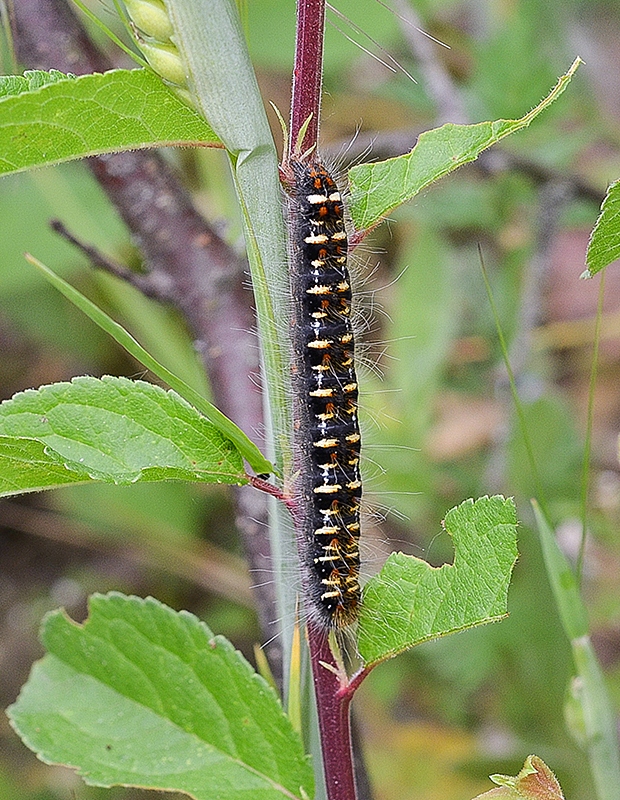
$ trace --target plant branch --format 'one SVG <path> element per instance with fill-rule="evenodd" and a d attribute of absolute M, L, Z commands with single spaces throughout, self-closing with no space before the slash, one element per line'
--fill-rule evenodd
<path fill-rule="evenodd" d="M 335 662 L 325 630 L 317 626 L 314 620 L 309 620 L 307 630 L 321 739 L 326 787 L 328 800 L 355 800 L 356 792 L 351 741 L 350 706 L 352 694 L 343 690 L 341 669 Z"/>
<path fill-rule="evenodd" d="M 246 264 L 206 222 L 194 207 L 190 197 L 172 170 L 156 152 L 136 151 L 88 159 L 88 165 L 127 225 L 145 258 L 150 291 L 170 298 L 184 315 L 206 369 L 217 405 L 259 444 L 263 428 L 262 399 L 254 377 L 259 374 L 258 346 L 253 333 L 252 293 L 245 287 Z M 94 46 L 64 0 L 21 0 L 13 5 L 12 21 L 19 60 L 30 68 L 55 69 L 78 74 L 106 71 L 113 65 Z M 272 568 L 267 530 L 267 497 L 247 486 L 235 488 L 236 517 L 252 572 L 261 575 Z M 275 606 L 272 583 L 258 580 L 255 591 L 260 622 L 267 639 L 272 639 Z M 279 642 L 275 639 L 266 650 L 275 675 L 280 675 L 281 655 Z"/>
<path fill-rule="evenodd" d="M 311 617 L 307 624 L 307 637 L 315 694 L 326 789 L 328 800 L 353 800 L 357 797 L 351 737 L 350 702 L 353 694 L 341 691 L 347 680 L 342 670 L 335 662 L 326 632 Z M 289 153 L 296 156 L 316 148 L 318 137 L 322 74 L 322 60 L 325 22 L 325 0 L 298 0 L 296 49 L 293 79 Z M 303 525 L 305 498 L 296 492 L 293 498 L 295 531 L 301 550 L 305 547 Z M 358 771 L 365 776 L 365 768 L 358 763 Z M 368 780 L 361 780 L 360 784 L 368 787 Z M 306 586 L 304 594 L 310 596 Z M 302 581 L 306 583 L 306 576 L 302 576 Z"/>
<path fill-rule="evenodd" d="M 0 503 L 3 526 L 33 536 L 66 546 L 76 552 L 89 552 L 106 556 L 102 564 L 112 563 L 112 554 L 118 562 L 149 570 L 165 571 L 167 575 L 173 575 L 199 588 L 250 608 L 253 600 L 249 578 L 244 560 L 206 542 L 201 542 L 195 547 L 187 547 L 180 553 L 178 546 L 167 541 L 165 536 L 153 536 L 153 527 L 143 522 L 132 525 L 129 536 L 124 538 L 122 543 L 112 537 L 102 534 L 85 523 L 78 522 L 52 510 L 31 506 L 14 499 L 3 499 Z M 80 556 L 72 555 L 73 563 Z"/>
<path fill-rule="evenodd" d="M 169 303 L 172 299 L 160 288 L 153 286 L 150 275 L 136 272 L 105 255 L 97 248 L 85 242 L 73 235 L 59 219 L 52 219 L 49 226 L 58 234 L 83 253 L 89 260 L 92 266 L 107 272 L 132 285 L 146 296 Z"/>
<path fill-rule="evenodd" d="M 297 0 L 297 29 L 292 91 L 290 126 L 289 153 L 294 154 L 298 143 L 301 154 L 317 145 L 318 138 L 321 95 L 323 50 L 325 15 L 325 0 Z M 297 142 L 302 126 L 309 120 L 302 142 Z"/>

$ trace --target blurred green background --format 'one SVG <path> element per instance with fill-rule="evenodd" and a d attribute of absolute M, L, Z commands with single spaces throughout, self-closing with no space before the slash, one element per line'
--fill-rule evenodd
<path fill-rule="evenodd" d="M 508 344 L 546 499 L 564 551 L 573 559 L 578 551 L 583 442 L 599 280 L 580 281 L 587 243 L 606 185 L 620 176 L 620 3 L 584 0 L 421 0 L 414 5 L 424 29 L 452 48 L 431 44 L 431 60 L 445 68 L 452 93 L 469 122 L 523 115 L 545 95 L 578 54 L 585 60 L 564 96 L 527 130 L 504 142 L 500 158 L 462 169 L 402 208 L 358 250 L 356 271 L 365 311 L 362 382 L 368 512 L 363 553 L 366 575 L 378 569 L 387 551 L 401 549 L 438 564 L 451 558 L 451 546 L 439 523 L 446 511 L 465 498 L 498 492 L 515 497 L 518 506 L 520 554 L 509 599 L 510 617 L 504 622 L 423 646 L 378 668 L 363 685 L 354 704 L 377 800 L 465 800 L 490 787 L 489 772 L 516 773 L 529 753 L 537 753 L 553 768 L 570 800 L 592 800 L 593 788 L 583 753 L 567 731 L 562 713 L 572 664 L 545 575 L 528 500 L 536 491 L 516 421 L 480 264 L 481 250 Z M 247 587 L 265 577 L 247 575 L 226 489 L 170 484 L 130 487 L 79 487 L 0 503 L 0 697 L 3 707 L 12 702 L 41 651 L 35 635 L 43 613 L 62 604 L 74 618 L 84 618 L 88 593 L 113 589 L 156 598 L 197 613 L 250 657 L 260 636 Z M 23 389 L 84 374 L 142 376 L 142 370 L 52 289 L 22 258 L 25 250 L 43 260 L 121 320 L 156 357 L 199 387 L 204 381 L 181 318 L 113 279 L 93 272 L 76 251 L 49 231 L 48 220 L 57 216 L 76 234 L 127 264 L 140 260 L 121 223 L 83 165 L 72 164 L 0 180 L 0 391 L 3 399 Z M 409 150 L 419 133 L 444 121 L 435 90 L 398 17 L 375 0 L 334 0 L 355 28 L 331 11 L 325 51 L 325 94 L 321 136 L 324 150 L 342 165 L 370 140 L 375 158 Z M 596 647 L 616 703 L 620 703 L 620 477 L 616 444 L 620 421 L 620 272 L 612 265 L 607 276 L 603 332 L 594 419 L 588 541 L 583 584 Z M 87 788 L 68 770 L 44 766 L 21 744 L 2 715 L 0 722 L 0 800 L 131 799 L 146 796 L 137 790 Z M 287 111 L 294 40 L 293 0 L 246 0 L 241 7 L 264 98 Z M 169 152 L 206 216 L 239 246 L 234 202 L 221 153 Z M 387 59 L 357 28 L 369 34 L 418 81 L 391 71 L 348 40 L 348 36 Z M 109 8 L 95 5 L 110 25 Z M 276 142 L 282 137 L 272 114 Z"/>

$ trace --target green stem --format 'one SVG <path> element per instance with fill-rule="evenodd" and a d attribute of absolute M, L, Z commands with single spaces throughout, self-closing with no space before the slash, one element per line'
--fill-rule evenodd
<path fill-rule="evenodd" d="M 600 281 L 594 337 L 594 347 L 592 357 L 592 365 L 590 375 L 588 398 L 587 424 L 584 447 L 581 494 L 581 510 L 582 532 L 580 546 L 576 566 L 577 583 L 581 583 L 587 533 L 587 509 L 589 491 L 593 417 L 594 409 L 594 399 L 597 375 L 600 338 L 604 296 L 605 280 L 605 271 L 602 272 Z"/>
<path fill-rule="evenodd" d="M 283 321 L 282 305 L 288 295 L 287 246 L 277 154 L 234 0 L 165 0 L 174 29 L 174 39 L 186 66 L 188 84 L 198 108 L 226 147 L 241 211 L 256 307 L 260 346 L 268 457 L 281 475 L 286 475 L 291 454 L 290 375 L 286 331 Z M 272 499 L 270 503 L 270 540 L 279 627 L 273 634 L 280 636 L 284 657 L 283 674 L 287 676 L 295 614 L 295 582 L 285 566 L 292 563 L 294 548 L 287 511 Z"/>

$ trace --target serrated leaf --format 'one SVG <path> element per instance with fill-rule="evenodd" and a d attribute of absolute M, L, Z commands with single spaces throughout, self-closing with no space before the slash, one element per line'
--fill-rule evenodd
<path fill-rule="evenodd" d="M 86 480 L 97 480 L 119 484 L 172 479 L 238 484 L 247 482 L 240 453 L 215 427 L 177 394 L 145 382 L 107 376 L 101 379 L 90 377 L 75 378 L 69 383 L 59 383 L 20 393 L 0 404 L 0 435 L 12 438 L 3 440 L 5 452 L 9 455 L 11 440 L 13 444 L 13 458 L 4 460 L 7 471 L 0 476 L 0 493 L 5 495 Z M 32 445 L 32 439 L 44 446 L 42 450 Z M 21 461 L 15 454 L 21 447 Z"/>
<path fill-rule="evenodd" d="M 502 618 L 506 615 L 507 591 L 513 566 L 517 557 L 516 540 L 516 511 L 512 500 L 496 496 L 466 501 L 447 513 L 443 527 L 452 536 L 455 550 L 454 563 L 435 568 L 423 560 L 401 553 L 391 553 L 380 573 L 366 583 L 359 620 L 358 649 L 366 665 L 371 665 L 395 655 L 422 642 Z"/>
<path fill-rule="evenodd" d="M 98 154 L 165 145 L 197 144 L 221 146 L 218 138 L 202 118 L 178 99 L 159 77 L 147 70 L 114 70 L 105 73 L 58 79 L 33 89 L 30 81 L 24 80 L 21 94 L 13 94 L 19 87 L 13 82 L 5 82 L 5 89 L 11 93 L 0 100 L 0 175 Z"/>
<path fill-rule="evenodd" d="M 608 265 L 620 257 L 620 180 L 610 185 L 601 207 L 601 211 L 591 235 L 586 256 L 586 262 L 588 269 L 580 276 L 586 278 L 592 277 Z"/>
<path fill-rule="evenodd" d="M 6 97 L 36 90 L 44 86 L 64 80 L 77 78 L 72 74 L 66 74 L 54 69 L 48 71 L 36 70 L 26 70 L 23 75 L 12 75 L 0 76 L 0 99 Z"/>
<path fill-rule="evenodd" d="M 13 725 L 25 742 L 45 762 L 72 765 L 88 784 L 100 786 L 122 785 L 185 792 L 197 800 L 278 800 L 314 794 L 311 767 L 274 691 L 224 637 L 214 636 L 207 626 L 187 611 L 178 613 L 151 598 L 145 600 L 113 593 L 91 597 L 89 619 L 80 627 L 60 612 L 54 612 L 45 619 L 41 638 L 49 654 L 36 664 L 16 703 L 7 711 Z"/>
<path fill-rule="evenodd" d="M 512 776 L 497 774 L 489 776 L 500 788 L 496 788 L 477 796 L 474 800 L 536 800 L 564 800 L 564 796 L 558 781 L 553 773 L 541 758 L 535 755 L 529 755 L 526 760 L 522 769 L 517 776 Z"/>
<path fill-rule="evenodd" d="M 526 127 L 563 92 L 582 59 L 577 58 L 567 73 L 563 75 L 547 97 L 529 113 L 517 120 L 499 120 L 467 125 L 447 124 L 419 135 L 417 144 L 410 153 L 380 162 L 363 164 L 353 167 L 348 173 L 351 192 L 349 208 L 354 224 L 359 231 L 377 224 L 382 218 L 430 184 L 464 164 L 475 160 L 482 151 L 509 135 Z"/>

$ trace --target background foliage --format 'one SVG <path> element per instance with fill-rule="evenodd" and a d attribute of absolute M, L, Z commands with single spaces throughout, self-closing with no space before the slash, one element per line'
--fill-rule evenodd
<path fill-rule="evenodd" d="M 563 709 L 571 656 L 553 606 L 528 501 L 535 489 L 516 425 L 477 252 L 480 243 L 518 381 L 545 495 L 566 553 L 576 555 L 579 534 L 580 470 L 598 279 L 580 282 L 587 242 L 606 186 L 620 173 L 616 75 L 620 75 L 613 46 L 620 33 L 620 11 L 614 3 L 571 1 L 556 7 L 541 0 L 497 1 L 428 0 L 415 4 L 425 29 L 451 45 L 451 51 L 433 45 L 433 55 L 448 68 L 455 96 L 469 121 L 519 117 L 537 103 L 578 53 L 586 60 L 564 96 L 531 128 L 505 142 L 504 157 L 459 170 L 397 212 L 394 223 L 379 229 L 360 258 L 361 290 L 375 293 L 367 344 L 370 369 L 362 376 L 367 448 L 367 487 L 378 510 L 390 509 L 382 525 L 367 524 L 365 562 L 370 575 L 391 549 L 403 549 L 437 564 L 452 557 L 450 541 L 439 525 L 444 511 L 467 497 L 500 492 L 515 496 L 522 526 L 508 621 L 425 645 L 377 668 L 355 700 L 373 782 L 379 798 L 466 798 L 488 787 L 489 772 L 516 773 L 528 752 L 538 752 L 556 771 L 567 797 L 586 800 L 592 788 L 582 753 L 566 732 Z M 1 503 L 0 566 L 2 706 L 12 701 L 41 649 L 35 638 L 42 613 L 63 604 L 74 618 L 83 617 L 88 593 L 112 590 L 154 596 L 176 608 L 189 608 L 249 655 L 259 635 L 252 611 L 250 584 L 265 579 L 245 572 L 225 489 L 172 483 L 127 487 L 85 486 Z M 2 395 L 81 374 L 142 376 L 142 371 L 23 261 L 22 252 L 31 251 L 119 317 L 154 355 L 196 387 L 203 379 L 179 318 L 119 282 L 90 270 L 84 259 L 48 229 L 48 218 L 59 217 L 77 234 L 128 264 L 140 258 L 84 166 L 73 164 L 1 180 L 0 385 Z M 347 1 L 337 7 L 393 54 L 419 82 L 391 73 L 334 30 L 327 30 L 323 147 L 337 157 L 361 129 L 353 149 L 373 137 L 377 156 L 406 151 L 420 132 L 442 122 L 435 92 L 407 44 L 397 18 L 373 0 Z M 590 526 L 584 585 L 596 646 L 617 700 L 620 695 L 620 596 L 618 592 L 620 487 L 617 457 L 620 279 L 611 268 L 607 277 L 604 333 L 595 417 Z M 25 749 L 0 716 L 0 799 L 52 800 L 76 797 L 133 800 L 142 793 L 120 789 L 105 792 L 83 786 L 65 769 L 44 767 Z M 295 22 L 289 0 L 252 0 L 245 7 L 246 28 L 265 98 L 287 108 Z M 175 151 L 169 153 L 206 213 L 238 245 L 239 227 L 222 153 Z"/>

